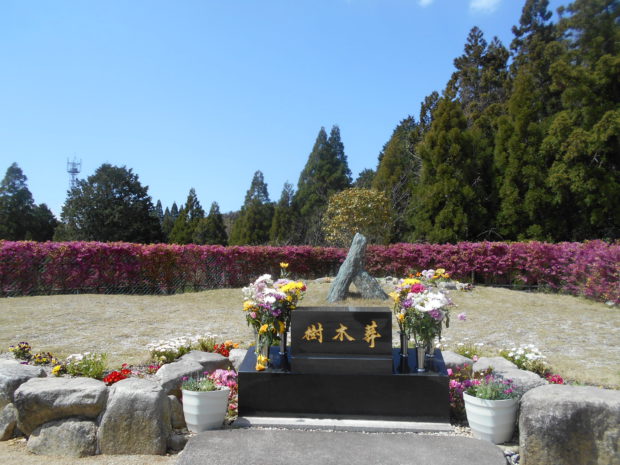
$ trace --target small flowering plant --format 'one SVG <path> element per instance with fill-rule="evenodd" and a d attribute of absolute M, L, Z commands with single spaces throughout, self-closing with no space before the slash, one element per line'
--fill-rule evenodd
<path fill-rule="evenodd" d="M 15 345 L 9 346 L 9 350 L 13 355 L 16 359 L 28 361 L 31 359 L 32 355 L 31 351 L 32 349 L 28 342 L 20 342 Z"/>
<path fill-rule="evenodd" d="M 527 344 L 518 347 L 514 347 L 510 349 L 505 349 L 500 351 L 500 355 L 506 359 L 512 362 L 520 369 L 534 372 L 542 376 L 546 375 L 549 370 L 549 366 L 546 361 L 546 357 L 532 344 Z"/>
<path fill-rule="evenodd" d="M 269 274 L 262 275 L 254 282 L 247 287 L 243 288 L 243 307 L 248 325 L 254 328 L 258 336 L 256 351 L 258 355 L 256 369 L 261 372 L 268 366 L 268 355 L 261 355 L 265 347 L 269 347 L 286 335 L 290 324 L 291 312 L 296 308 L 298 303 L 303 297 L 307 286 L 301 281 L 294 281 L 286 278 L 288 263 L 280 263 L 282 278 L 274 281 Z"/>
<path fill-rule="evenodd" d="M 203 392 L 219 390 L 225 388 L 229 388 L 229 384 L 232 384 L 232 375 L 228 374 L 229 370 L 216 370 L 212 373 L 204 372 L 202 376 L 196 377 L 183 377 L 181 386 L 182 390 Z"/>
<path fill-rule="evenodd" d="M 443 324 L 448 328 L 450 320 L 449 308 L 453 304 L 444 291 L 431 287 L 416 278 L 406 278 L 399 281 L 395 287 L 395 291 L 390 294 L 394 302 L 393 310 L 401 333 L 406 334 L 408 338 L 413 335 L 416 345 L 429 347 L 436 338 L 440 338 Z M 465 315 L 463 314 L 458 318 L 465 319 Z"/>
<path fill-rule="evenodd" d="M 451 418 L 456 421 L 464 421 L 466 417 L 463 393 L 473 386 L 479 385 L 482 379 L 484 379 L 492 373 L 491 367 L 484 371 L 473 372 L 472 365 L 465 364 L 461 367 L 457 367 L 454 369 L 447 369 L 449 380 L 449 397 Z"/>
<path fill-rule="evenodd" d="M 513 380 L 496 378 L 492 375 L 488 375 L 480 380 L 480 382 L 469 387 L 466 391 L 467 394 L 481 399 L 492 400 L 504 400 L 518 397 L 518 393 L 512 383 Z"/>

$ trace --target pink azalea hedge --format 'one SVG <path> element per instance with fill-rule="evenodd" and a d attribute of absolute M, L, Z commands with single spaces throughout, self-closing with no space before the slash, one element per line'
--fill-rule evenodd
<path fill-rule="evenodd" d="M 116 292 L 164 293 L 211 288 L 244 286 L 264 272 L 277 275 L 280 261 L 289 262 L 292 275 L 309 278 L 335 274 L 346 255 L 346 249 L 299 246 L 275 247 L 233 247 L 159 244 L 151 245 L 87 242 L 44 243 L 0 241 L 0 296 L 50 293 L 89 292 L 103 293 Z M 386 246 L 370 246 L 367 251 L 367 271 L 376 276 L 403 276 L 414 270 L 443 267 L 456 279 L 489 284 L 520 284 L 544 287 L 601 300 L 611 300 L 620 304 L 620 244 L 611 244 L 601 241 L 552 244 L 538 242 L 506 243 L 491 242 L 447 244 L 397 244 Z"/>

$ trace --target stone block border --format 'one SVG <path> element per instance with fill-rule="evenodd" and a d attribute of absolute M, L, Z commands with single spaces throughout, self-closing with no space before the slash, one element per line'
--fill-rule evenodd
<path fill-rule="evenodd" d="M 172 363 L 162 366 L 153 378 L 127 378 L 109 386 L 101 381 L 89 378 L 47 377 L 45 371 L 39 367 L 28 366 L 12 360 L 0 360 L 0 441 L 23 435 L 28 438 L 27 448 L 30 452 L 41 455 L 80 457 L 99 454 L 142 454 L 163 455 L 169 450 L 175 451 L 182 450 L 186 443 L 187 437 L 180 399 L 182 378 L 232 367 L 231 361 L 219 354 L 193 351 Z M 236 359 L 242 354 L 236 352 Z"/>

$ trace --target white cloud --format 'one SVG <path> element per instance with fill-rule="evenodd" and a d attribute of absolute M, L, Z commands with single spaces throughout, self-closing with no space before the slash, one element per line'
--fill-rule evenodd
<path fill-rule="evenodd" d="M 425 7 L 433 3 L 434 0 L 418 0 L 419 5 L 423 7 Z"/>
<path fill-rule="evenodd" d="M 500 4 L 501 0 L 470 0 L 470 9 L 477 12 L 490 13 L 494 12 Z"/>

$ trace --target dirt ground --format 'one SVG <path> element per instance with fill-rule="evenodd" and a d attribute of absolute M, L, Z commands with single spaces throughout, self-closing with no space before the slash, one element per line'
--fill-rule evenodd
<path fill-rule="evenodd" d="M 107 353 L 110 368 L 114 368 L 123 363 L 142 364 L 148 361 L 147 343 L 180 336 L 211 333 L 220 341 L 230 339 L 246 346 L 253 342 L 252 331 L 247 327 L 241 307 L 242 296 L 240 289 L 225 289 L 204 292 L 164 296 L 74 295 L 7 298 L 0 299 L 0 352 L 6 352 L 9 345 L 22 341 L 30 342 L 34 351 L 48 351 L 60 356 L 86 351 Z M 450 328 L 444 332 L 447 348 L 451 348 L 460 342 L 481 342 L 486 355 L 495 356 L 500 349 L 525 344 L 537 345 L 557 373 L 572 381 L 605 387 L 620 388 L 620 309 L 577 297 L 485 287 L 478 287 L 471 292 L 450 292 L 456 305 L 451 314 L 467 313 L 467 321 L 453 320 Z M 0 460 L 2 464 L 64 465 L 75 463 L 75 459 L 40 457 L 28 454 L 23 441 L 0 442 Z M 81 465 L 160 464 L 172 465 L 177 457 L 127 456 L 100 456 L 78 460 Z M 330 283 L 311 282 L 303 306 L 324 306 Z M 367 301 L 353 298 L 337 305 L 364 306 L 391 306 L 389 301 Z"/>

